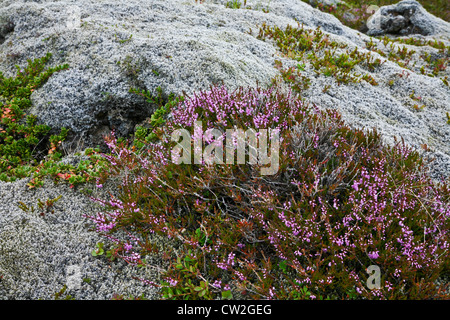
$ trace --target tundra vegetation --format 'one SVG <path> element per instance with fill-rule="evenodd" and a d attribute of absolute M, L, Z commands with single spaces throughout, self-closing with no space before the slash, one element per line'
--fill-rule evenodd
<path fill-rule="evenodd" d="M 394 145 L 385 145 L 376 129 L 355 129 L 346 124 L 336 110 L 321 110 L 302 99 L 302 91 L 308 88 L 309 80 L 303 72 L 308 65 L 317 73 L 332 77 L 340 84 L 366 82 L 375 86 L 385 79 L 374 79 L 370 73 L 383 63 L 371 51 L 416 72 L 410 61 L 414 46 L 430 46 L 443 54 L 442 60 L 437 61 L 425 56 L 421 74 L 438 77 L 448 64 L 449 48 L 437 41 L 426 42 L 416 39 L 373 38 L 367 45 L 369 52 L 363 53 L 331 40 L 319 29 L 307 30 L 300 25 L 283 29 L 262 25 L 257 36 L 261 40 L 272 41 L 281 54 L 298 62 L 296 67 L 285 68 L 279 60 L 273 62 L 280 72 L 270 87 L 242 88 L 231 90 L 223 86 L 212 86 L 191 95 L 175 96 L 158 88 L 155 95 L 148 90 L 129 88 L 132 92 L 145 98 L 147 103 L 158 106 L 152 117 L 137 129 L 132 137 L 117 137 L 113 132 L 105 139 L 109 152 L 88 148 L 81 154 L 85 157 L 76 167 L 62 162 L 67 129 L 50 135 L 51 128 L 39 124 L 36 117 L 27 114 L 31 93 L 40 86 L 54 73 L 71 67 L 66 65 L 44 69 L 51 55 L 30 62 L 24 67 L 19 67 L 15 78 L 5 78 L 0 72 L 0 179 L 7 182 L 30 176 L 29 188 L 42 187 L 44 177 L 52 177 L 55 182 L 64 181 L 72 186 L 94 181 L 97 188 L 110 181 L 117 183 L 118 195 L 107 199 L 91 197 L 103 207 L 97 214 L 86 217 L 105 238 L 91 253 L 99 259 L 124 260 L 138 268 L 152 267 L 150 257 L 159 256 L 161 280 L 139 278 L 143 283 L 159 287 L 163 299 L 448 299 L 448 288 L 449 264 L 450 181 L 433 181 L 426 173 L 424 160 L 419 153 L 398 140 Z M 261 164 L 176 164 L 171 161 L 171 153 L 176 143 L 169 138 L 175 129 L 193 130 L 195 121 L 202 121 L 204 129 L 265 128 L 278 129 L 280 133 L 279 169 L 274 175 L 261 175 Z M 368 290 L 366 269 L 372 265 L 380 266 L 381 288 Z M 425 8 L 438 16 L 444 15 L 445 1 L 423 1 Z M 40 211 L 49 213 L 56 198 L 37 204 Z M 231 1 L 226 5 L 234 9 L 245 8 L 245 2 Z M 154 241 L 156 235 L 174 244 L 163 247 Z M 212 142 L 207 136 L 199 136 L 204 147 Z M 340 9 L 320 8 L 338 16 Z M 347 1 L 356 8 L 363 5 L 361 1 Z M 65 293 L 65 287 L 54 296 L 59 300 Z M 290 90 L 281 89 L 280 82 L 290 85 Z M 412 91 L 410 100 L 419 101 Z M 448 86 L 447 77 L 442 77 L 443 84 Z M 378 5 L 394 1 L 376 1 Z M 113 299 L 126 299 L 118 294 Z M 23 210 L 34 210 L 23 205 Z"/>

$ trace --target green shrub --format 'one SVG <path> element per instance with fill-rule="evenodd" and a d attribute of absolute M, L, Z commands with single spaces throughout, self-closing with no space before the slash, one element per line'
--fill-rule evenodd
<path fill-rule="evenodd" d="M 450 191 L 448 181 L 437 185 L 425 173 L 420 155 L 400 142 L 393 146 L 385 146 L 377 132 L 352 129 L 345 125 L 336 111 L 320 111 L 277 89 L 238 89 L 232 92 L 223 87 L 213 87 L 210 91 L 197 93 L 175 106 L 164 125 L 153 131 L 160 141 L 146 144 L 140 153 L 133 151 L 133 142 L 119 141 L 113 136 L 107 140 L 112 153 L 104 156 L 108 159 L 108 171 L 99 182 L 118 176 L 122 178 L 119 196 L 108 199 L 93 199 L 104 206 L 104 210 L 90 217 L 98 230 L 115 244 L 117 257 L 137 265 L 145 264 L 143 257 L 156 251 L 151 239 L 154 232 L 180 242 L 176 257 L 172 252 L 160 252 L 171 264 L 162 273 L 163 281 L 159 284 L 143 279 L 145 283 L 162 286 L 163 299 L 241 298 L 248 299 L 429 299 L 448 298 L 445 287 L 436 285 L 436 280 L 449 272 L 449 241 Z M 228 128 L 268 128 L 280 130 L 280 166 L 277 174 L 261 176 L 260 165 L 244 164 L 176 164 L 170 161 L 174 144 L 169 135 L 177 128 L 189 129 L 192 135 L 195 120 L 202 120 L 205 129 L 215 128 L 223 131 Z M 365 271 L 372 264 L 381 268 L 381 288 L 371 290 L 365 285 L 369 275 Z"/>
<path fill-rule="evenodd" d="M 29 167 L 26 166 L 32 163 L 36 163 L 48 156 L 53 159 L 59 158 L 61 154 L 56 151 L 61 142 L 64 140 L 67 134 L 67 130 L 64 127 L 59 135 L 49 135 L 50 127 L 37 124 L 37 118 L 33 115 L 27 115 L 26 111 L 31 105 L 30 97 L 32 92 L 37 88 L 45 83 L 50 76 L 54 73 L 68 68 L 67 65 L 59 66 L 45 70 L 44 67 L 51 57 L 50 52 L 47 55 L 34 61 L 28 60 L 28 65 L 22 69 L 18 65 L 16 77 L 6 79 L 0 71 L 0 95 L 2 99 L 0 106 L 1 121 L 0 124 L 0 179 L 5 181 L 12 180 L 29 175 Z"/>

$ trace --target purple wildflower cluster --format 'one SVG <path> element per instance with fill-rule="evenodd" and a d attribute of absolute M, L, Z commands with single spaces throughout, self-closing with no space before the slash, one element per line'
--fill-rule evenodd
<path fill-rule="evenodd" d="M 171 116 L 171 121 L 167 124 L 169 132 L 177 128 L 192 128 L 197 120 L 205 121 L 206 129 L 220 128 L 218 129 L 238 127 L 245 129 L 249 128 L 258 129 L 288 129 L 287 115 L 279 108 L 278 100 L 282 99 L 290 104 L 289 108 L 292 113 L 303 112 L 303 103 L 299 100 L 291 99 L 291 94 L 284 96 L 279 92 L 273 89 L 263 90 L 261 88 L 253 89 L 238 88 L 235 92 L 229 92 L 225 86 L 221 87 L 213 87 L 210 91 L 195 93 L 191 97 L 187 97 L 180 107 L 174 110 Z M 247 97 L 244 99 L 235 99 L 243 96 Z"/>
<path fill-rule="evenodd" d="M 98 200 L 106 209 L 91 218 L 96 224 L 98 231 L 113 239 L 119 249 L 117 255 L 132 263 L 154 249 L 148 240 L 151 233 L 157 233 L 179 241 L 184 249 L 178 249 L 175 266 L 165 269 L 164 285 L 175 288 L 171 292 L 180 292 L 191 285 L 205 297 L 204 284 L 214 293 L 231 290 L 243 297 L 255 298 L 290 299 L 301 297 L 311 299 L 327 298 L 344 299 L 355 296 L 362 299 L 431 298 L 442 297 L 444 290 L 435 283 L 442 271 L 448 270 L 450 195 L 448 184 L 436 184 L 426 176 L 419 154 L 400 143 L 392 147 L 384 146 L 378 132 L 352 129 L 345 125 L 336 111 L 322 111 L 304 104 L 300 99 L 276 89 L 238 89 L 231 92 L 224 87 L 214 87 L 209 91 L 196 93 L 175 107 L 165 125 L 154 130 L 162 140 L 138 152 L 133 150 L 133 145 L 117 142 L 114 137 L 109 140 L 111 151 L 109 177 L 118 176 L 122 178 L 120 195 L 108 201 Z M 224 129 L 237 127 L 278 128 L 282 139 L 280 150 L 280 170 L 273 176 L 262 176 L 250 165 L 177 165 L 168 161 L 172 145 L 167 138 L 176 128 L 193 128 L 195 121 L 206 123 L 207 127 Z M 371 265 L 378 265 L 383 273 L 381 289 L 368 290 L 366 269 Z M 183 253 L 186 257 L 184 266 L 178 261 Z M 181 292 L 179 298 L 187 297 Z"/>

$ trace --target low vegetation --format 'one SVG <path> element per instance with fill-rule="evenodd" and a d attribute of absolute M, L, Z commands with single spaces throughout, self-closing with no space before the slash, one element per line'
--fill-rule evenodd
<path fill-rule="evenodd" d="M 77 167 L 66 164 L 60 161 L 63 154 L 62 145 L 69 131 L 63 127 L 58 134 L 50 134 L 51 128 L 43 124 L 39 124 L 36 116 L 28 113 L 31 103 L 30 97 L 32 92 L 44 84 L 52 74 L 67 69 L 68 65 L 45 69 L 45 65 L 52 58 L 50 53 L 45 56 L 34 61 L 28 60 L 28 65 L 23 68 L 17 66 L 17 73 L 15 77 L 7 78 L 0 71 L 0 112 L 1 116 L 0 127 L 0 181 L 14 181 L 19 178 L 32 177 L 29 184 L 31 188 L 42 185 L 44 177 L 49 176 L 59 180 L 67 180 L 71 185 L 88 181 L 101 167 L 101 157 L 91 148 L 85 150 L 84 154 L 91 159 L 80 161 Z"/>
<path fill-rule="evenodd" d="M 370 73 L 362 74 L 358 73 L 354 70 L 356 65 L 369 71 L 373 71 L 382 64 L 381 59 L 373 57 L 370 52 L 364 53 L 359 52 L 356 48 L 353 50 L 348 49 L 348 45 L 338 43 L 333 41 L 318 28 L 316 30 L 306 29 L 299 23 L 297 28 L 293 27 L 289 25 L 283 30 L 277 27 L 271 27 L 263 24 L 259 31 L 258 38 L 264 40 L 272 40 L 283 55 L 299 62 L 296 67 L 284 68 L 280 60 L 275 61 L 276 66 L 280 71 L 282 78 L 287 82 L 291 84 L 294 89 L 300 93 L 309 87 L 310 80 L 303 73 L 306 63 L 310 64 L 316 73 L 334 77 L 339 84 L 359 83 L 357 82 L 365 81 L 375 86 L 379 85 Z M 339 50 L 344 52 L 339 53 L 335 53 Z"/>

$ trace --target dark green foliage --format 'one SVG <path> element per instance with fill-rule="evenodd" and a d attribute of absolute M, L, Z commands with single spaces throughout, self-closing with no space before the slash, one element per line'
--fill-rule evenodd
<path fill-rule="evenodd" d="M 67 130 L 63 128 L 60 134 L 51 136 L 49 134 L 51 128 L 45 125 L 37 124 L 37 118 L 33 115 L 27 115 L 26 110 L 31 106 L 30 95 L 35 89 L 44 84 L 53 73 L 69 68 L 67 65 L 59 66 L 45 70 L 44 67 L 51 57 L 49 53 L 45 57 L 32 61 L 28 59 L 28 65 L 23 69 L 17 66 L 17 72 L 16 77 L 6 79 L 0 71 L 0 94 L 1 98 L 0 107 L 1 118 L 0 127 L 0 180 L 12 180 L 26 176 L 28 174 L 27 165 L 34 162 L 36 164 L 46 156 L 48 156 L 53 159 L 57 159 L 62 154 L 55 152 L 56 149 L 65 138 L 67 134 Z"/>
<path fill-rule="evenodd" d="M 342 84 L 357 83 L 363 80 L 373 85 L 379 85 L 369 73 L 362 75 L 357 73 L 353 70 L 357 64 L 371 72 L 381 65 L 381 59 L 374 59 L 370 53 L 361 53 L 356 48 L 353 50 L 347 49 L 347 44 L 339 44 L 333 41 L 318 28 L 315 30 L 309 30 L 299 25 L 297 29 L 289 25 L 283 30 L 277 27 L 271 27 L 264 24 L 259 30 L 258 38 L 264 40 L 272 40 L 280 51 L 288 58 L 296 60 L 304 63 L 309 62 L 316 73 L 334 77 L 338 84 Z M 280 61 L 275 61 L 276 66 L 280 71 L 282 77 L 286 82 L 290 83 L 292 88 L 298 92 L 308 89 L 310 80 L 300 72 L 302 68 L 292 68 L 285 69 Z M 337 49 L 345 49 L 345 52 L 339 54 L 335 53 Z"/>

